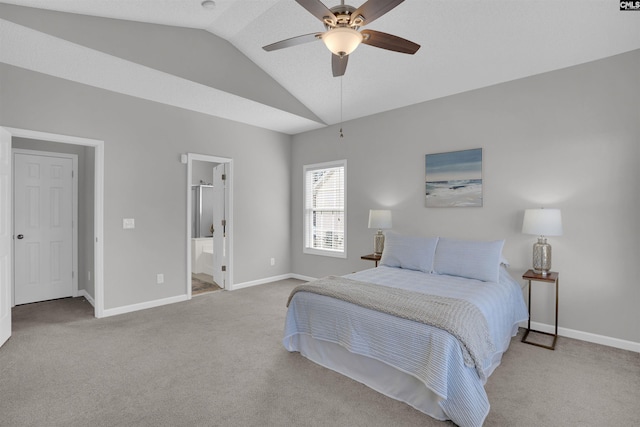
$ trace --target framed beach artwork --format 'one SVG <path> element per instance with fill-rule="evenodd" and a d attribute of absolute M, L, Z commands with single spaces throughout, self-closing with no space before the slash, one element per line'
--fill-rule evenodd
<path fill-rule="evenodd" d="M 482 166 L 482 148 L 441 153 L 429 154 L 425 155 L 425 171 L 426 207 L 483 207 Z"/>

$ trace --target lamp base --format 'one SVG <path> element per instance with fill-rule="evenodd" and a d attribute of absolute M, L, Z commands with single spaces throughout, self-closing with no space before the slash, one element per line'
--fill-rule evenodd
<path fill-rule="evenodd" d="M 382 234 L 382 230 L 378 230 L 377 234 L 374 235 L 374 254 L 377 255 L 381 255 L 383 251 L 384 247 L 384 240 L 385 238 L 383 232 Z"/>
<path fill-rule="evenodd" d="M 551 245 L 548 244 L 546 238 L 540 236 L 537 241 L 533 246 L 533 271 L 537 274 L 544 276 L 546 276 L 551 269 Z"/>

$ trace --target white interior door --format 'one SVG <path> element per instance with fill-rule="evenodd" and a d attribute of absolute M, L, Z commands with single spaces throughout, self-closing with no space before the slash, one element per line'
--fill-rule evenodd
<path fill-rule="evenodd" d="M 15 304 L 20 304 L 72 296 L 74 288 L 73 269 L 73 160 L 69 158 L 14 153 L 14 243 L 15 271 L 14 292 Z"/>
<path fill-rule="evenodd" d="M 12 278 L 11 245 L 11 143 L 11 137 L 10 133 L 0 127 L 0 347 L 7 341 L 11 334 L 11 282 Z"/>
<path fill-rule="evenodd" d="M 226 259 L 227 255 L 226 240 L 225 192 L 226 181 L 225 170 L 225 163 L 222 163 L 213 168 L 213 222 L 214 226 L 213 241 L 213 276 L 214 280 L 220 287 L 225 288 L 226 278 Z"/>

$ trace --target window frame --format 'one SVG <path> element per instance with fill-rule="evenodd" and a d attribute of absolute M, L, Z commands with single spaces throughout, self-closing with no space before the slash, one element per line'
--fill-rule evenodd
<path fill-rule="evenodd" d="M 303 207 L 303 253 L 324 256 L 339 258 L 347 258 L 347 159 L 304 165 L 303 168 L 303 195 L 302 199 Z M 307 209 L 307 173 L 310 171 L 325 169 L 338 168 L 343 168 L 343 197 L 344 201 L 342 209 L 343 215 L 343 250 L 337 250 L 325 249 L 312 247 L 311 237 L 312 231 L 310 222 L 314 209 Z"/>

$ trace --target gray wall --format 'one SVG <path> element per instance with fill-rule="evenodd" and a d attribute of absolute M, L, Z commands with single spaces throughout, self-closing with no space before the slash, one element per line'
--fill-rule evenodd
<path fill-rule="evenodd" d="M 345 123 L 343 139 L 338 138 L 338 126 L 294 136 L 292 152 L 292 264 L 295 273 L 313 277 L 345 273 L 372 267 L 372 262 L 360 260 L 360 256 L 372 252 L 374 230 L 367 230 L 368 210 L 374 208 L 392 209 L 394 229 L 399 232 L 473 239 L 507 239 L 504 253 L 510 261 L 512 275 L 518 279 L 531 265 L 531 249 L 536 237 L 520 234 L 524 209 L 543 206 L 562 208 L 564 236 L 549 238 L 553 249 L 553 270 L 560 272 L 560 326 L 579 331 L 640 342 L 640 288 L 635 267 L 640 257 L 640 231 L 637 213 L 640 209 L 640 86 L 637 79 L 640 74 L 640 50 L 603 60 L 457 95 Z M 302 254 L 302 165 L 347 158 L 348 259 L 340 259 Z M 483 147 L 484 208 L 424 208 L 424 154 Z M 534 283 L 533 320 L 553 325 L 553 296 L 551 287 Z"/>
<path fill-rule="evenodd" d="M 234 223 L 234 283 L 240 283 L 290 273 L 289 194 L 291 138 L 287 135 L 102 90 L 6 65 L 0 63 L 0 124 L 11 127 L 105 140 L 104 225 L 104 280 L 106 309 L 186 294 L 186 199 L 187 177 L 186 166 L 180 163 L 180 153 L 191 152 L 234 159 L 233 183 Z M 122 218 L 136 218 L 136 229 L 122 230 Z M 156 284 L 156 273 L 165 273 L 165 284 Z M 270 257 L 278 259 L 275 267 L 270 266 Z"/>
<path fill-rule="evenodd" d="M 74 154 L 78 156 L 78 223 L 77 227 L 78 235 L 78 288 L 86 290 L 91 297 L 95 297 L 94 286 L 94 247 L 93 243 L 94 231 L 94 161 L 95 149 L 91 147 L 20 138 L 12 138 L 12 148 L 17 148 L 57 153 Z M 91 278 L 89 278 L 89 272 L 91 272 Z"/>
<path fill-rule="evenodd" d="M 0 125 L 105 140 L 105 204 L 104 233 L 105 309 L 113 308 L 185 294 L 187 288 L 186 277 L 186 166 L 179 162 L 180 153 L 190 152 L 230 158 L 234 161 L 233 180 L 234 196 L 233 238 L 234 284 L 290 273 L 289 226 L 290 136 L 94 88 L 0 63 Z M 100 51 L 314 119 L 311 112 L 229 43 L 205 31 L 85 16 L 0 4 L 2 18 Z M 122 218 L 136 218 L 136 229 L 122 230 Z M 156 284 L 156 273 L 165 274 L 165 284 Z M 276 266 L 270 267 L 270 258 L 277 258 Z M 86 156 L 93 163 L 93 151 Z"/>

